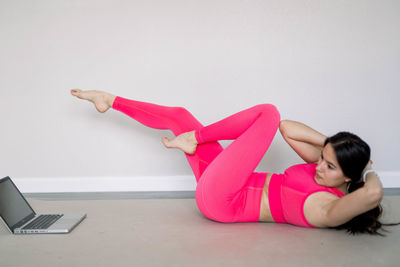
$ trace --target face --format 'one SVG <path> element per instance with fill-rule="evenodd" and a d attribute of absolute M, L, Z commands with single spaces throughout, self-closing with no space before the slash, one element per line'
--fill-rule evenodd
<path fill-rule="evenodd" d="M 346 183 L 352 180 L 344 175 L 337 161 L 336 155 L 332 146 L 329 142 L 324 148 L 322 152 L 316 168 L 316 172 L 315 179 L 316 183 L 322 185 L 322 186 L 333 187 L 337 188 L 342 186 Z"/>

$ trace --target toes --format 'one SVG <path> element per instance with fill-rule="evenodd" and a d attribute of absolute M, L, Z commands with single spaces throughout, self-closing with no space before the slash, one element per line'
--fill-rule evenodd
<path fill-rule="evenodd" d="M 169 147 L 169 139 L 165 137 L 162 138 L 162 143 L 167 147 Z"/>
<path fill-rule="evenodd" d="M 72 95 L 77 96 L 81 93 L 81 90 L 77 89 L 72 89 L 71 92 Z"/>

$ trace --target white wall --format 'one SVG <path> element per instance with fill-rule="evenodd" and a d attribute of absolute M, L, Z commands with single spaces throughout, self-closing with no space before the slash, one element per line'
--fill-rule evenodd
<path fill-rule="evenodd" d="M 77 100 L 69 95 L 69 88 L 97 89 L 105 90 L 124 97 L 166 105 L 185 106 L 206 125 L 254 104 L 269 102 L 278 106 L 283 119 L 299 120 L 328 135 L 344 130 L 355 132 L 371 145 L 374 167 L 383 174 L 385 187 L 399 186 L 400 171 L 398 161 L 400 127 L 398 122 L 400 73 L 400 1 L 346 1 L 294 0 L 290 1 L 188 0 L 165 1 L 161 0 L 35 0 L 0 0 L 0 122 L 0 175 L 27 181 L 36 178 L 59 181 L 63 178 L 72 181 L 101 177 L 157 177 L 192 176 L 183 154 L 178 151 L 165 149 L 159 141 L 162 136 L 172 136 L 170 132 L 148 129 L 115 110 L 99 115 L 90 103 Z M 257 170 L 279 172 L 301 160 L 278 135 Z M 50 190 L 45 182 L 41 187 L 43 191 Z"/>

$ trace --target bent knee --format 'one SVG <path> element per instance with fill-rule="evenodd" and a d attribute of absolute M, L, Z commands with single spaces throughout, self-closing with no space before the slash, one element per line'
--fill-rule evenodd
<path fill-rule="evenodd" d="M 174 113 L 177 115 L 185 115 L 189 113 L 190 113 L 186 108 L 182 107 L 174 107 L 173 110 L 174 108 Z"/>
<path fill-rule="evenodd" d="M 275 105 L 271 104 L 260 104 L 255 107 L 259 108 L 261 113 L 267 115 L 269 119 L 274 119 L 279 125 L 280 119 L 280 114 L 278 109 Z"/>

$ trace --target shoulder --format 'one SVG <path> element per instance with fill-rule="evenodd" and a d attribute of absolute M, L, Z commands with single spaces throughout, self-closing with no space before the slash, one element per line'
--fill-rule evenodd
<path fill-rule="evenodd" d="M 340 198 L 334 194 L 324 191 L 319 191 L 321 192 L 316 192 L 309 195 L 305 201 L 303 208 L 304 215 L 307 221 L 312 225 L 318 227 L 329 227 L 326 223 L 326 217 L 327 211 L 332 203 Z"/>
<path fill-rule="evenodd" d="M 286 173 L 302 173 L 310 175 L 315 175 L 316 168 L 317 164 L 315 163 L 303 163 L 299 164 L 293 165 L 285 170 Z"/>

